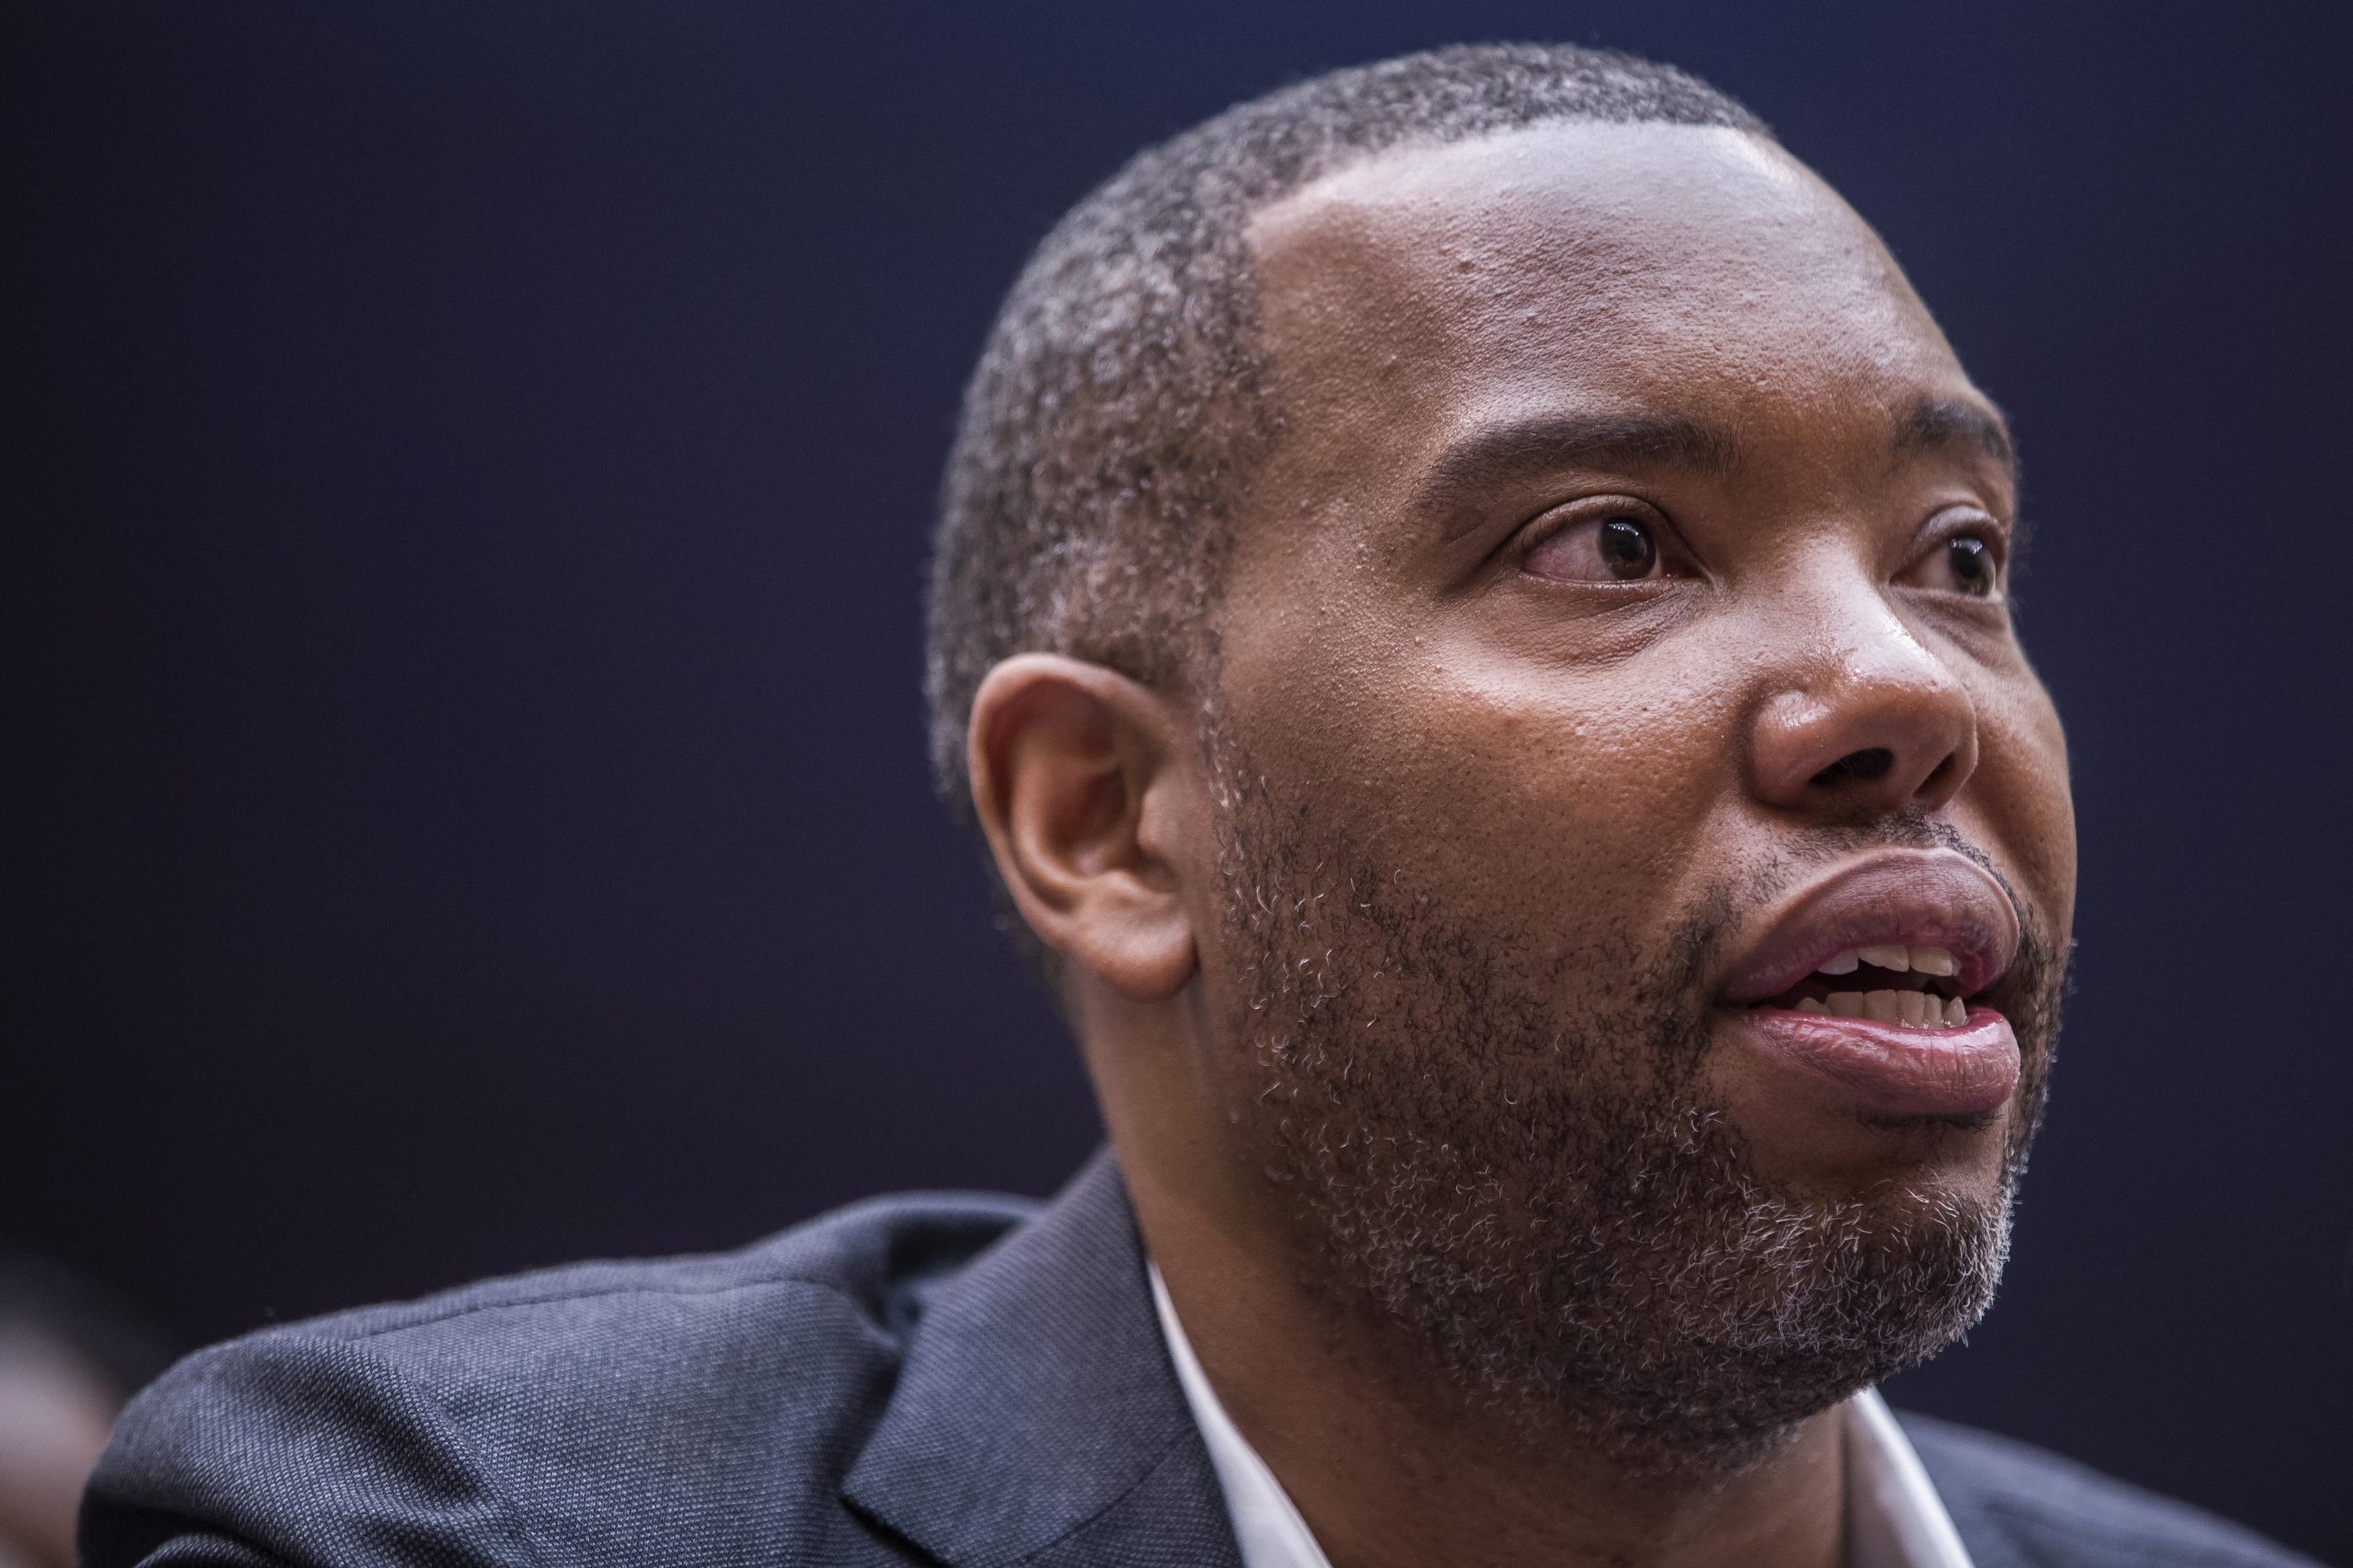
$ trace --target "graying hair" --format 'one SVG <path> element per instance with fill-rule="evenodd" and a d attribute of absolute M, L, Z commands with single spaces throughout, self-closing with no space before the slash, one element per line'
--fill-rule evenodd
<path fill-rule="evenodd" d="M 926 683 L 935 783 L 960 816 L 971 810 L 964 750 L 974 694 L 991 666 L 1021 651 L 1056 652 L 1103 664 L 1161 691 L 1193 692 L 1215 648 L 1214 615 L 1236 502 L 1276 430 L 1247 258 L 1246 226 L 1258 210 L 1348 164 L 1404 143 L 1440 145 L 1551 121 L 1656 121 L 1770 132 L 1739 103 L 1680 70 L 1614 51 L 1560 45 L 1457 46 L 1327 74 L 1240 105 L 1138 156 L 1075 206 L 1042 241 L 1001 308 L 967 391 L 944 480 L 929 595 Z"/>

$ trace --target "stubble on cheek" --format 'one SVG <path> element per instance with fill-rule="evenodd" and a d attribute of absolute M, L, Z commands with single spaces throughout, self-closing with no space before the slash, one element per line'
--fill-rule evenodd
<path fill-rule="evenodd" d="M 1411 1351 L 1419 1382 L 1541 1444 L 1570 1436 L 1632 1470 L 1726 1470 L 1752 1461 L 1799 1420 L 1957 1338 L 1985 1310 L 2007 1250 L 2010 1188 L 2038 1117 L 2056 987 L 2046 972 L 2026 979 L 2021 1029 L 2031 1040 L 1998 1202 L 1894 1191 L 1832 1202 L 1800 1202 L 1764 1184 L 1725 1113 L 1702 1096 L 1714 1012 L 1699 980 L 1749 889 L 1721 886 L 1690 900 L 1680 919 L 1648 941 L 1599 915 L 1532 931 L 1529 910 L 1465 903 L 1380 860 L 1337 824 L 1273 795 L 1256 769 L 1227 769 L 1219 854 L 1227 897 L 1219 948 L 1230 982 L 1235 1111 L 1295 1216 L 1304 1284 Z"/>

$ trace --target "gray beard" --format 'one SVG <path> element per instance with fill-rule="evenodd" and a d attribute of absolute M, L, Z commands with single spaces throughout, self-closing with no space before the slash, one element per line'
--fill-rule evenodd
<path fill-rule="evenodd" d="M 1267 1156 L 1267 1176 L 1293 1195 L 1317 1287 L 1407 1354 L 1385 1370 L 1502 1422 L 1519 1442 L 1545 1447 L 1566 1440 L 1632 1474 L 1725 1477 L 1755 1463 L 1810 1415 L 1957 1341 L 1989 1307 L 2008 1251 L 2012 1196 L 2040 1112 L 2063 966 L 2030 935 L 2004 1004 L 2020 1035 L 2026 1069 L 1997 1202 L 1971 1203 L 1891 1187 L 1830 1203 L 1780 1192 L 1760 1178 L 1733 1127 L 1697 1096 L 1711 1010 L 1695 980 L 1736 906 L 1724 892 L 1658 953 L 1635 953 L 1617 938 L 1544 964 L 1515 934 L 1471 928 L 1442 905 L 1365 866 L 1329 834 L 1306 843 L 1300 813 L 1258 808 L 1227 792 L 1225 950 L 1250 979 L 1248 1005 L 1232 1023 L 1263 1091 L 1242 1099 Z M 1561 1016 L 1556 981 L 1567 972 L 1615 977 L 1584 1016 Z M 1948 832 L 1914 822 L 1867 831 L 1862 841 L 1948 840 Z M 1388 986 L 1379 1012 L 1360 1002 L 1373 976 Z"/>

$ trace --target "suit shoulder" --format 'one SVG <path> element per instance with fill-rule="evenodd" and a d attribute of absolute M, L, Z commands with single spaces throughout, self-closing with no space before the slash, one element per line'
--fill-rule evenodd
<path fill-rule="evenodd" d="M 2047 1450 L 1959 1425 L 1911 1413 L 1897 1416 L 1979 1568 L 2319 1568 L 2313 1561 L 2212 1514 L 2122 1481 Z"/>
<path fill-rule="evenodd" d="M 373 1561 L 365 1521 L 398 1519 L 450 1563 L 610 1561 L 616 1544 L 635 1563 L 747 1560 L 758 1541 L 797 1542 L 847 1563 L 873 1557 L 837 1500 L 840 1479 L 890 1394 L 930 1283 L 956 1272 L 1018 1225 L 1036 1205 L 993 1195 L 914 1194 L 860 1203 L 732 1254 L 645 1261 L 589 1263 L 485 1282 L 416 1301 L 359 1310 L 265 1331 L 192 1355 L 132 1402 L 90 1484 L 84 1512 L 85 1558 L 93 1564 L 138 1561 L 170 1540 L 239 1539 L 290 1561 Z"/>
<path fill-rule="evenodd" d="M 489 1279 L 409 1301 L 364 1307 L 262 1331 L 246 1339 L 429 1340 L 440 1333 L 464 1335 L 468 1320 L 489 1313 L 547 1318 L 554 1326 L 594 1317 L 593 1303 L 605 1300 L 690 1300 L 797 1284 L 828 1291 L 881 1329 L 903 1331 L 925 1284 L 963 1266 L 1036 1210 L 1035 1201 L 991 1194 L 920 1193 L 879 1197 L 846 1206 L 735 1251 L 661 1258 L 589 1261 Z"/>

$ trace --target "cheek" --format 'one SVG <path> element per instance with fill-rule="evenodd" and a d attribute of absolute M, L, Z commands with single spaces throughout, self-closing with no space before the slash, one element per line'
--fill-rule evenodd
<path fill-rule="evenodd" d="M 1303 714 L 1291 731 L 1313 782 L 1301 796 L 1377 863 L 1394 868 L 1454 909 L 1483 911 L 1501 937 L 1547 945 L 1588 942 L 1597 925 L 1637 936 L 1685 902 L 1708 858 L 1694 854 L 1736 791 L 1736 748 L 1717 701 L 1690 682 L 1654 680 L 1631 695 L 1624 679 L 1561 670 L 1532 678 L 1524 666 L 1492 667 L 1440 653 L 1388 683 L 1380 702 Z"/>
<path fill-rule="evenodd" d="M 2059 938 L 2064 938 L 2071 919 L 2075 873 L 2075 836 L 2064 739 L 2054 710 L 2041 689 L 2023 681 L 1980 700 L 1980 761 L 1968 795 L 1969 806 L 1986 820 L 1995 843 L 2009 855 Z"/>

